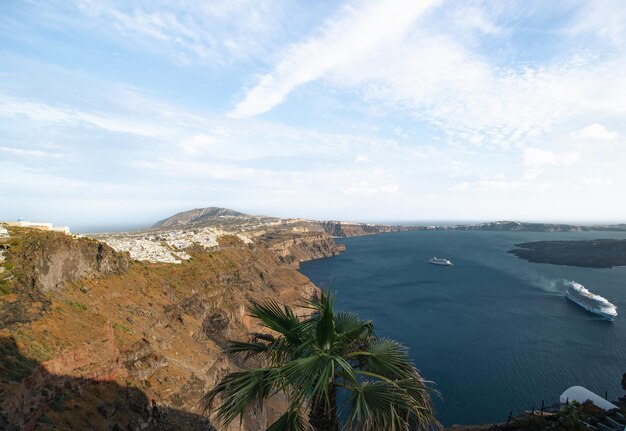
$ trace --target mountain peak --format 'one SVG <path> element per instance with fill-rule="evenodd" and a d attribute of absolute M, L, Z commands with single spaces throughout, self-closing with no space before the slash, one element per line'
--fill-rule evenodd
<path fill-rule="evenodd" d="M 207 207 L 205 208 L 199 208 L 177 213 L 177 214 L 159 221 L 152 226 L 153 228 L 157 228 L 181 226 L 205 221 L 216 218 L 225 216 L 234 217 L 244 217 L 248 215 L 231 209 L 216 207 Z"/>

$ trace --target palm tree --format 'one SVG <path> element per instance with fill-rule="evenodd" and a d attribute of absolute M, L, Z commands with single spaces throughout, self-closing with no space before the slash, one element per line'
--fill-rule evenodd
<path fill-rule="evenodd" d="M 227 374 L 218 384 L 203 397 L 204 411 L 211 411 L 223 426 L 238 418 L 242 418 L 246 407 L 255 405 L 262 407 L 264 400 L 279 393 L 285 394 L 288 401 L 287 411 L 267 431 L 298 431 L 302 430 L 337 431 L 342 421 L 345 429 L 366 431 L 424 429 L 440 427 L 434 417 L 428 388 L 410 359 L 406 348 L 395 340 L 375 337 L 372 322 L 360 320 L 354 313 L 333 312 L 334 295 L 322 293 L 320 298 L 306 302 L 304 306 L 312 310 L 310 316 L 300 319 L 289 306 L 282 307 L 273 301 L 263 304 L 254 303 L 249 309 L 250 315 L 260 321 L 261 325 L 278 335 L 255 333 L 248 342 L 230 342 L 226 353 L 244 356 L 245 360 L 259 358 L 263 367 L 251 368 Z"/>

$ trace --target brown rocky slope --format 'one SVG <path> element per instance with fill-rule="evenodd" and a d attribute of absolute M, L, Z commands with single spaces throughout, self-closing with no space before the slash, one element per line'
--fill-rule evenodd
<path fill-rule="evenodd" d="M 417 230 L 421 228 L 417 226 L 387 225 L 377 224 L 359 223 L 335 221 L 323 221 L 319 223 L 326 233 L 327 233 L 333 237 L 342 238 L 372 235 L 383 233 Z"/>
<path fill-rule="evenodd" d="M 0 429 L 165 429 L 176 430 L 213 429 L 198 409 L 199 398 L 227 372 L 236 369 L 240 363 L 221 352 L 227 339 L 243 339 L 256 327 L 246 315 L 246 306 L 252 302 L 270 299 L 292 304 L 316 292 L 316 287 L 294 268 L 298 261 L 337 253 L 326 235 L 289 244 L 268 240 L 249 245 L 232 236 L 221 237 L 219 250 L 208 251 L 198 246 L 188 250 L 193 258 L 178 265 L 130 261 L 129 257 L 93 240 L 72 238 L 63 234 L 13 229 L 7 265 L 14 277 L 4 282 L 0 300 L 2 319 L 0 326 Z M 260 430 L 281 410 L 282 400 L 276 400 L 263 411 L 252 410 L 247 413 L 241 429 Z M 155 399 L 163 416 L 160 424 L 148 423 L 148 399 Z"/>

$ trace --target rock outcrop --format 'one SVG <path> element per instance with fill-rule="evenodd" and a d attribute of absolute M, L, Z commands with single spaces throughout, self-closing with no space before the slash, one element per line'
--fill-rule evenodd
<path fill-rule="evenodd" d="M 0 299 L 0 328 L 20 323 L 27 323 L 40 318 L 49 308 L 51 304 L 50 293 L 60 290 L 67 284 L 79 279 L 96 279 L 112 275 L 122 275 L 128 270 L 130 263 L 127 254 L 117 253 L 110 247 L 97 241 L 85 238 L 74 238 L 62 233 L 20 228 L 12 228 L 11 243 L 4 245 L 9 248 L 5 252 L 8 260 L 6 268 L 10 268 L 10 275 L 3 274 Z"/>
<path fill-rule="evenodd" d="M 112 248 L 107 245 L 88 238 L 73 238 L 65 234 L 53 232 L 36 232 L 32 230 L 22 230 L 23 234 L 18 236 L 21 240 L 11 249 L 12 261 L 14 272 L 24 286 L 31 287 L 46 292 L 62 288 L 64 283 L 73 281 L 82 277 L 98 277 L 113 274 L 123 274 L 129 268 L 129 260 L 127 255 L 115 252 Z"/>
<path fill-rule="evenodd" d="M 70 390 L 79 391 L 82 387 L 81 381 L 110 381 L 127 376 L 127 372 L 121 360 L 121 353 L 115 340 L 112 327 L 108 323 L 103 329 L 101 336 L 79 348 L 64 353 L 35 367 L 27 377 L 22 380 L 5 385 L 3 389 L 3 399 L 0 406 L 9 423 L 19 429 L 34 429 L 38 419 L 47 411 L 49 402 L 55 399 L 68 385 Z M 5 351 L 10 349 L 10 344 L 5 340 Z M 12 352 L 11 359 L 15 358 L 17 352 Z"/>
<path fill-rule="evenodd" d="M 261 239 L 268 243 L 269 249 L 277 255 L 281 262 L 291 266 L 295 268 L 299 268 L 299 263 L 303 261 L 335 256 L 345 250 L 345 246 L 335 243 L 329 235 L 323 232 L 306 232 L 306 233 L 282 235 L 282 237 L 274 235 L 267 235 Z"/>
<path fill-rule="evenodd" d="M 410 226 L 380 225 L 376 224 L 358 223 L 335 221 L 323 221 L 319 223 L 326 232 L 333 237 L 340 238 L 371 235 L 383 233 L 396 232 L 403 231 L 414 230 L 418 227 Z"/>
<path fill-rule="evenodd" d="M 7 293 L 0 296 L 0 308 L 22 301 L 21 314 L 29 318 L 6 320 L 0 329 L 2 359 L 0 363 L 0 424 L 7 429 L 34 430 L 49 424 L 59 429 L 81 429 L 108 430 L 115 426 L 124 429 L 157 429 L 180 430 L 211 429 L 208 418 L 199 410 L 199 398 L 225 374 L 241 367 L 240 359 L 226 356 L 221 350 L 228 339 L 247 339 L 247 333 L 259 330 L 245 310 L 252 301 L 274 300 L 294 305 L 315 293 L 317 288 L 294 268 L 297 261 L 328 255 L 337 251 L 327 234 L 306 235 L 291 244 L 260 241 L 248 245 L 235 236 L 220 236 L 218 249 L 212 250 L 199 246 L 189 248 L 190 259 L 179 264 L 135 262 L 96 241 L 67 237 L 63 241 L 53 234 L 31 231 L 11 236 L 17 241 L 6 256 L 15 276 Z M 253 409 L 247 412 L 241 430 L 261 430 L 284 409 L 284 402 L 276 398 L 263 410 Z M 147 415 L 149 399 L 154 399 L 163 413 L 167 428 L 150 423 Z M 47 305 L 39 308 L 30 307 L 29 296 Z M 241 429 L 236 423 L 230 429 Z"/>

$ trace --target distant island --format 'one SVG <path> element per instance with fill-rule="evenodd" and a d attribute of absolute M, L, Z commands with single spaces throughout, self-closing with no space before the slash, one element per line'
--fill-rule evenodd
<path fill-rule="evenodd" d="M 599 268 L 607 268 L 626 265 L 626 240 L 600 239 L 590 240 L 552 241 L 541 241 L 515 244 L 516 248 L 508 252 L 534 263 L 546 263 L 571 266 Z"/>
<path fill-rule="evenodd" d="M 541 232 L 573 232 L 596 231 L 626 231 L 626 224 L 598 225 L 584 225 L 564 224 L 542 223 L 536 223 L 513 221 L 496 221 L 491 222 L 472 224 L 448 226 L 442 227 L 446 229 L 457 230 L 486 231 L 498 231 Z"/>
<path fill-rule="evenodd" d="M 585 225 L 542 223 L 536 223 L 513 221 L 498 221 L 473 224 L 443 225 L 392 225 L 348 222 L 342 221 L 322 221 L 321 224 L 325 231 L 330 235 L 337 238 L 368 235 L 382 233 L 406 231 L 444 230 L 467 231 L 534 232 L 574 232 L 597 231 L 626 231 L 626 224 L 598 225 Z"/>

